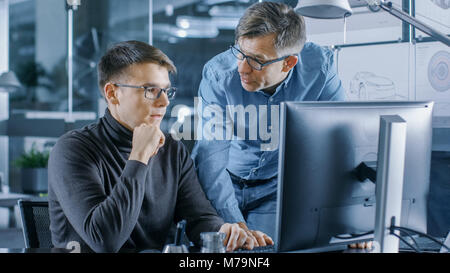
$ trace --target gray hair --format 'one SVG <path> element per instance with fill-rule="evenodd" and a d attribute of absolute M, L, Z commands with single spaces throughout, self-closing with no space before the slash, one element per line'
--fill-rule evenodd
<path fill-rule="evenodd" d="M 305 22 L 302 16 L 295 13 L 291 7 L 283 3 L 271 2 L 260 2 L 254 4 L 249 7 L 241 18 L 235 32 L 235 42 L 237 43 L 241 37 L 253 38 L 256 37 L 263 36 L 275 33 L 276 37 L 274 43 L 275 49 L 279 55 L 298 54 L 302 49 L 306 41 L 306 35 Z"/>

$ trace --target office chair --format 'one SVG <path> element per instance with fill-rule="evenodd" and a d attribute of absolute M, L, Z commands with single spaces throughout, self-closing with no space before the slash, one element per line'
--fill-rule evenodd
<path fill-rule="evenodd" d="M 25 246 L 27 248 L 53 248 L 51 238 L 50 225 L 50 221 L 48 209 L 48 202 L 42 201 L 29 201 L 19 200 L 18 203 L 20 211 L 22 222 L 23 231 Z"/>

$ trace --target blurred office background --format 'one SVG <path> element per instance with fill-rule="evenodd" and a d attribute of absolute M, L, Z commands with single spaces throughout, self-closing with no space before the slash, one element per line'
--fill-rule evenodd
<path fill-rule="evenodd" d="M 22 184 L 23 170 L 13 163 L 24 153 L 33 148 L 39 151 L 49 151 L 59 136 L 68 131 L 93 122 L 103 115 L 106 106 L 99 92 L 97 84 L 96 63 L 109 46 L 117 42 L 127 40 L 138 40 L 148 42 L 161 49 L 173 60 L 179 70 L 172 80 L 178 91 L 168 110 L 162 126 L 162 130 L 169 131 L 173 123 L 191 117 L 203 66 L 213 56 L 227 49 L 229 45 L 234 43 L 234 29 L 245 9 L 258 0 L 127 0 L 81 0 L 81 4 L 73 13 L 73 76 L 68 75 L 69 30 L 68 7 L 65 0 L 0 0 L 0 73 L 14 71 L 21 86 L 13 92 L 0 92 L 0 175 L 3 192 L 23 193 L 25 188 Z M 330 20 L 306 19 L 308 40 L 334 49 L 340 76 L 346 89 L 348 100 L 435 100 L 436 104 L 433 134 L 433 150 L 429 212 L 429 233 L 438 236 L 444 236 L 450 228 L 450 49 L 384 12 L 370 10 L 363 0 L 350 1 L 354 14 L 348 18 L 344 41 L 344 20 Z M 448 1 L 430 0 L 395 0 L 394 4 L 445 33 L 450 35 L 450 9 Z M 0 243 L 0 247 L 19 247 L 22 243 L 19 216 L 16 223 L 11 227 L 10 208 L 0 208 Z M 278 0 L 295 7 L 298 0 Z M 176 113 L 172 113 L 172 108 L 177 105 L 185 105 Z M 191 149 L 193 141 L 184 142 Z M 70 77 L 72 83 L 70 93 L 68 85 Z M 17 207 L 13 213 L 18 216 Z"/>

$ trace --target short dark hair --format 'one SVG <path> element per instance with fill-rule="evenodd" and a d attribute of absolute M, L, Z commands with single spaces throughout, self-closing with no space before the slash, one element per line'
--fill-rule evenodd
<path fill-rule="evenodd" d="M 274 42 L 274 46 L 277 52 L 282 55 L 289 54 L 298 54 L 302 49 L 306 41 L 306 31 L 304 18 L 298 14 L 289 6 L 283 3 L 271 2 L 260 2 L 251 5 L 240 19 L 235 32 L 235 42 L 237 43 L 241 37 L 253 38 L 256 37 L 263 36 L 275 33 L 276 37 Z"/>
<path fill-rule="evenodd" d="M 126 41 L 115 44 L 102 56 L 98 64 L 97 70 L 98 74 L 98 82 L 101 94 L 104 96 L 103 91 L 104 86 L 112 79 L 121 75 L 125 69 L 134 64 L 147 63 L 155 63 L 165 67 L 171 73 L 176 73 L 176 67 L 167 55 L 166 55 L 159 49 L 144 42 L 132 40 L 133 41 Z"/>

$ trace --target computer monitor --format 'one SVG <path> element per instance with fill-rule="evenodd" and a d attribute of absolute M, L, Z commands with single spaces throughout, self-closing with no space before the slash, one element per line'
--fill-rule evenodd
<path fill-rule="evenodd" d="M 355 238 L 349 235 L 369 233 L 374 230 L 375 218 L 375 183 L 367 179 L 361 182 L 356 174 L 356 168 L 364 161 L 377 161 L 380 115 L 398 115 L 407 122 L 403 190 L 401 216 L 401 226 L 426 233 L 426 211 L 429 182 L 432 130 L 432 114 L 433 102 L 286 102 L 281 104 L 277 215 L 275 241 L 277 251 L 286 252 L 348 244 L 369 238 L 373 238 L 373 234 L 368 236 Z"/>

